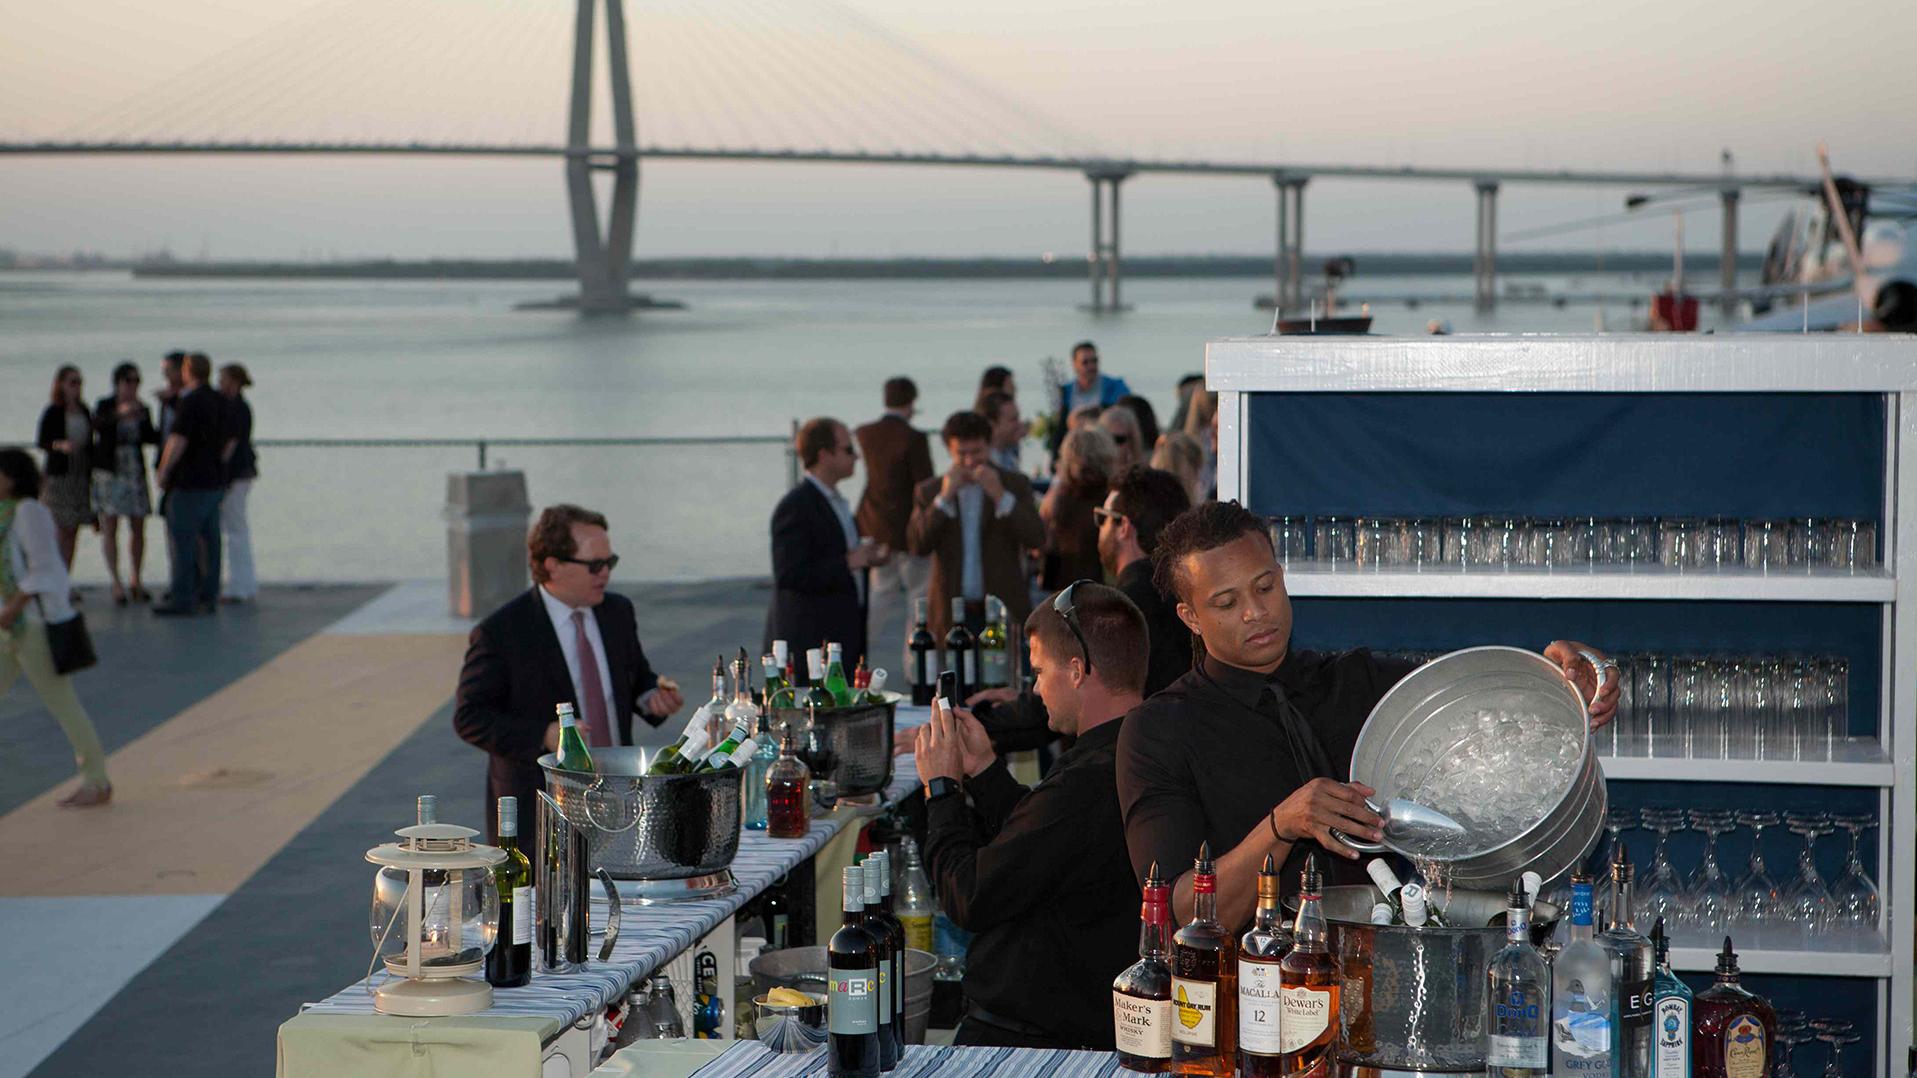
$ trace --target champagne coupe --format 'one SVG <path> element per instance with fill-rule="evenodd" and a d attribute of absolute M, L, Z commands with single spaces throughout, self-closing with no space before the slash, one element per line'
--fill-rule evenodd
<path fill-rule="evenodd" d="M 1800 1011 L 1779 1011 L 1777 1015 L 1777 1042 L 1780 1047 L 1770 1078 L 1798 1078 L 1793 1062 L 1794 1053 L 1797 1046 L 1812 1039 L 1810 1026 L 1806 1015 Z"/>
<path fill-rule="evenodd" d="M 1639 922 L 1649 924 L 1661 916 L 1669 929 L 1679 925 L 1688 907 L 1688 896 L 1683 882 L 1668 857 L 1668 835 L 1684 826 L 1684 812 L 1675 809 L 1647 808 L 1641 812 L 1642 828 L 1657 834 L 1652 864 L 1639 893 L 1636 915 Z"/>
<path fill-rule="evenodd" d="M 1777 825 L 1782 817 L 1775 811 L 1744 811 L 1737 814 L 1737 822 L 1753 832 L 1751 852 L 1747 871 L 1735 886 L 1736 914 L 1741 929 L 1762 938 L 1767 927 L 1779 919 L 1780 911 L 1778 907 L 1780 899 L 1778 884 L 1768 875 L 1763 854 L 1762 836 L 1765 829 Z"/>
<path fill-rule="evenodd" d="M 1691 810 L 1688 814 L 1691 828 L 1706 835 L 1702 857 L 1689 882 L 1688 922 L 1690 927 L 1707 938 L 1720 936 L 1729 931 L 1735 906 L 1729 878 L 1721 869 L 1716 852 L 1718 835 L 1735 829 L 1734 814 L 1728 811 Z"/>
<path fill-rule="evenodd" d="M 1875 816 L 1870 814 L 1843 814 L 1830 817 L 1833 824 L 1849 833 L 1850 843 L 1845 873 L 1832 890 L 1834 916 L 1838 923 L 1861 933 L 1874 934 L 1878 929 L 1881 904 L 1879 891 L 1865 871 L 1860 852 L 1860 835 L 1878 825 Z"/>
<path fill-rule="evenodd" d="M 1815 1019 L 1809 1023 L 1816 1039 L 1829 1046 L 1829 1058 L 1822 1073 L 1825 1078 L 1845 1078 L 1841 1057 L 1841 1049 L 1844 1044 L 1854 1043 L 1862 1039 L 1854 1030 L 1853 1023 L 1847 1020 L 1827 1019 Z"/>
<path fill-rule="evenodd" d="M 1798 875 L 1785 886 L 1783 896 L 1787 914 L 1803 938 L 1822 936 L 1831 927 L 1832 898 L 1815 865 L 1815 842 L 1818 837 L 1832 833 L 1835 829 L 1824 813 L 1786 813 L 1785 820 L 1788 830 L 1805 837 L 1805 846 L 1799 857 Z"/>

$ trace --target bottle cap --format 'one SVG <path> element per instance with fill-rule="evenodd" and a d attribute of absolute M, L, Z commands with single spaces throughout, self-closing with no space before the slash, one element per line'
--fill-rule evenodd
<path fill-rule="evenodd" d="M 511 795 L 499 797 L 497 805 L 497 832 L 500 837 L 517 837 L 517 798 Z"/>
<path fill-rule="evenodd" d="M 1669 941 L 1665 928 L 1665 921 L 1663 917 L 1657 917 L 1649 936 L 1654 948 L 1654 960 L 1659 964 L 1663 964 L 1668 957 Z"/>
<path fill-rule="evenodd" d="M 1215 868 L 1210 854 L 1208 841 L 1201 843 L 1201 848 L 1194 863 L 1193 876 L 1193 893 L 1198 894 L 1213 894 L 1216 890 Z"/>
<path fill-rule="evenodd" d="M 1279 897 L 1280 887 L 1278 868 L 1273 855 L 1267 853 L 1257 879 L 1257 896 L 1260 901 L 1269 900 L 1275 904 Z"/>
<path fill-rule="evenodd" d="M 866 859 L 866 863 L 874 865 L 869 873 L 878 877 L 879 893 L 881 897 L 889 896 L 892 892 L 892 877 L 889 851 L 881 850 L 872 854 Z"/>
<path fill-rule="evenodd" d="M 876 904 L 879 897 L 879 865 L 874 861 L 878 854 L 870 854 L 860 864 L 863 877 L 863 892 L 866 905 L 870 906 Z"/>
<path fill-rule="evenodd" d="M 1520 875 L 1520 887 L 1525 897 L 1527 906 L 1534 904 L 1541 891 L 1543 882 L 1540 874 L 1534 871 L 1526 871 Z"/>
<path fill-rule="evenodd" d="M 1510 889 L 1507 895 L 1507 907 L 1511 909 L 1529 909 L 1529 904 L 1521 884 Z"/>
<path fill-rule="evenodd" d="M 1309 896 L 1318 896 L 1322 886 L 1322 879 L 1316 854 L 1308 855 L 1306 866 L 1301 877 L 1302 893 Z"/>
<path fill-rule="evenodd" d="M 1391 925 L 1393 918 L 1391 907 L 1384 903 L 1376 903 L 1372 908 L 1370 915 L 1370 922 L 1375 925 Z"/>
<path fill-rule="evenodd" d="M 841 662 L 843 652 L 841 643 L 836 642 L 828 642 L 826 645 L 826 651 L 829 662 Z"/>
<path fill-rule="evenodd" d="M 1428 919 L 1427 898 L 1424 887 L 1416 882 L 1404 884 L 1400 891 L 1401 902 L 1406 924 L 1415 927 L 1424 925 Z"/>
<path fill-rule="evenodd" d="M 1387 897 L 1399 890 L 1402 884 L 1386 861 L 1381 858 L 1373 858 L 1366 864 L 1366 872 L 1380 892 Z"/>
<path fill-rule="evenodd" d="M 1717 957 L 1715 972 L 1720 975 L 1736 975 L 1739 970 L 1736 952 L 1734 951 L 1732 938 L 1727 935 L 1724 940 L 1722 949 Z"/>
<path fill-rule="evenodd" d="M 870 672 L 867 684 L 867 691 L 874 694 L 882 692 L 888 677 L 887 671 L 882 668 L 874 668 Z"/>
<path fill-rule="evenodd" d="M 437 799 L 435 795 L 419 795 L 416 803 L 417 823 L 421 825 L 433 824 L 437 822 L 436 815 L 436 803 Z"/>
<path fill-rule="evenodd" d="M 555 705 L 555 711 L 558 721 L 562 727 L 575 725 L 575 713 L 573 705 L 569 702 L 562 702 Z"/>
<path fill-rule="evenodd" d="M 784 666 L 789 656 L 789 646 L 787 641 L 783 639 L 773 640 L 772 649 L 772 654 L 780 666 Z"/>
<path fill-rule="evenodd" d="M 858 911 L 863 909 L 864 882 L 862 869 L 857 865 L 851 865 L 844 868 L 842 877 L 844 890 L 843 909 L 847 911 Z"/>
<path fill-rule="evenodd" d="M 1628 882 L 1632 880 L 1634 870 L 1629 860 L 1627 845 L 1620 839 L 1614 847 L 1610 864 L 1610 873 L 1613 881 Z"/>

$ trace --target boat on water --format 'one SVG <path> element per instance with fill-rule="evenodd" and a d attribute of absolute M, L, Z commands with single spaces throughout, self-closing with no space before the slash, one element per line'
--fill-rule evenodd
<path fill-rule="evenodd" d="M 1850 178 L 1830 175 L 1827 166 L 1823 184 L 1805 191 L 1805 201 L 1785 215 L 1768 247 L 1758 287 L 1741 293 L 1752 302 L 1754 317 L 1737 328 L 1752 331 L 1838 331 L 1917 332 L 1917 246 L 1910 231 L 1917 220 L 1917 185 L 1873 186 Z"/>
<path fill-rule="evenodd" d="M 1273 322 L 1272 335 L 1364 335 L 1370 332 L 1373 321 L 1368 304 L 1361 304 L 1357 314 L 1339 314 L 1338 288 L 1344 279 L 1355 272 L 1355 261 L 1347 255 L 1326 260 L 1323 270 L 1324 284 L 1321 295 L 1311 299 L 1306 315 L 1286 317 L 1279 311 Z M 1275 301 L 1258 305 L 1276 309 Z"/>

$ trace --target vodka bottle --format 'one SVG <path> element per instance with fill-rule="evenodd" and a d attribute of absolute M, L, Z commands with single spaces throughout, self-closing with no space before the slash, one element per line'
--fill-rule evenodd
<path fill-rule="evenodd" d="M 979 680 L 982 688 L 1004 687 L 1010 684 L 1009 631 L 1005 604 L 995 596 L 988 596 L 985 601 L 985 623 L 977 639 Z"/>
<path fill-rule="evenodd" d="M 1507 945 L 1493 957 L 1489 966 L 1486 1026 L 1488 1036 L 1486 1073 L 1491 1078 L 1542 1078 L 1549 1073 L 1549 1031 L 1552 1012 L 1550 967 L 1530 941 L 1530 905 L 1521 885 L 1510 892 L 1507 901 Z"/>
<path fill-rule="evenodd" d="M 1594 938 L 1591 879 L 1581 876 L 1573 876 L 1569 937 L 1553 964 L 1552 991 L 1552 1034 L 1553 1074 L 1561 1078 L 1604 1078 L 1612 1073 L 1612 1055 L 1617 1032 L 1610 955 Z"/>
<path fill-rule="evenodd" d="M 1293 946 L 1281 963 L 1282 1054 L 1280 1074 L 1316 1078 L 1331 1074 L 1332 1047 L 1339 1030 L 1341 983 L 1339 966 L 1329 953 L 1327 924 L 1321 906 L 1322 880 L 1316 856 L 1311 855 L 1302 874 L 1299 907 L 1293 931 Z"/>
<path fill-rule="evenodd" d="M 1273 855 L 1267 854 L 1257 880 L 1257 903 L 1252 927 L 1241 936 L 1238 948 L 1238 1071 L 1245 1078 L 1274 1078 L 1281 1074 L 1281 963 L 1293 944 L 1285 925 L 1280 899 L 1279 874 Z"/>
<path fill-rule="evenodd" d="M 555 709 L 560 728 L 556 762 L 559 769 L 581 772 L 593 772 L 595 767 L 584 737 L 579 730 L 573 705 L 566 701 L 557 705 Z"/>
<path fill-rule="evenodd" d="M 1172 968 L 1174 1013 L 1172 1057 L 1174 1070 L 1181 1074 L 1230 1078 L 1236 1067 L 1236 962 L 1234 937 L 1217 920 L 1216 877 L 1207 842 L 1201 846 L 1193 869 L 1193 919 L 1174 935 Z"/>
<path fill-rule="evenodd" d="M 936 654 L 937 642 L 929 630 L 927 598 L 918 598 L 915 607 L 915 626 L 908 643 L 911 659 L 909 674 L 912 703 L 916 706 L 930 706 L 936 687 Z"/>
<path fill-rule="evenodd" d="M 1171 930 L 1170 895 L 1157 862 L 1151 864 L 1143 890 L 1139 952 L 1139 960 L 1118 975 L 1113 984 L 1114 1030 L 1117 1055 L 1120 1067 L 1134 1073 L 1159 1074 L 1169 1071 L 1173 1020 L 1171 974 L 1168 960 Z"/>
<path fill-rule="evenodd" d="M 1669 961 L 1669 939 L 1665 932 L 1663 919 L 1659 918 L 1652 929 L 1655 968 L 1654 985 L 1654 1078 L 1692 1078 L 1692 1058 L 1693 992 L 1672 970 Z"/>
<path fill-rule="evenodd" d="M 1653 957 L 1650 941 L 1635 929 L 1632 887 L 1633 871 L 1625 847 L 1620 844 L 1611 863 L 1612 904 L 1606 929 L 1596 937 L 1609 956 L 1612 972 L 1613 1006 L 1617 1016 L 1617 1035 L 1613 1071 L 1617 1078 L 1650 1078 L 1652 1065 L 1654 986 Z"/>

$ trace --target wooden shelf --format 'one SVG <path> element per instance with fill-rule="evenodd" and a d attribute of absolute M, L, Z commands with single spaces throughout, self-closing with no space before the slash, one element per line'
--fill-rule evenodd
<path fill-rule="evenodd" d="M 1608 780 L 1641 780 L 1722 783 L 1767 783 L 1801 785 L 1892 787 L 1896 780 L 1894 764 L 1885 757 L 1881 743 L 1875 738 L 1848 738 L 1834 746 L 1830 760 L 1771 760 L 1650 757 L 1639 751 L 1612 756 L 1600 755 L 1600 764 Z"/>
<path fill-rule="evenodd" d="M 1887 570 L 1772 572 L 1739 568 L 1713 571 L 1667 569 L 1662 567 L 1593 566 L 1558 569 L 1460 569 L 1449 566 L 1432 566 L 1419 569 L 1372 569 L 1356 566 L 1332 568 L 1318 562 L 1294 561 L 1285 568 L 1286 589 L 1292 597 L 1387 598 L 1484 598 L 1848 602 L 1892 603 L 1897 581 Z"/>

